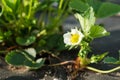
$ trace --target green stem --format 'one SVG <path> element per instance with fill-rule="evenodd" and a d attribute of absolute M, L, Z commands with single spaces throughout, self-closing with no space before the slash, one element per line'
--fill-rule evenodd
<path fill-rule="evenodd" d="M 34 0 L 30 0 L 29 10 L 27 18 L 29 19 L 31 14 L 32 8 L 32 1 Z"/>
<path fill-rule="evenodd" d="M 63 12 L 65 10 L 69 2 L 69 0 L 66 0 L 63 7 Z"/>
<path fill-rule="evenodd" d="M 69 0 L 67 0 L 64 2 L 64 6 L 63 4 L 63 0 L 61 0 L 58 8 L 59 8 L 58 13 L 59 18 L 62 16 L 64 12 L 67 12 L 65 10 L 69 2 Z M 63 7 L 62 8 L 62 6 L 63 6 Z"/>
<path fill-rule="evenodd" d="M 101 70 L 88 66 L 86 68 L 93 71 L 100 73 L 109 73 L 113 72 L 117 70 L 120 70 L 120 66 L 114 68 L 109 70 Z"/>
<path fill-rule="evenodd" d="M 60 3 L 58 8 L 61 9 L 62 8 L 63 0 L 60 0 Z"/>

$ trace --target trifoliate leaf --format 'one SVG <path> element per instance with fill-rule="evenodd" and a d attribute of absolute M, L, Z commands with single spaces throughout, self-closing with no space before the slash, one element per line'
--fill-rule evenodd
<path fill-rule="evenodd" d="M 77 13 L 76 12 L 75 16 L 79 21 L 81 25 L 82 30 L 86 36 L 87 33 L 88 34 L 89 31 L 92 25 L 93 26 L 95 23 L 95 18 L 94 14 L 93 9 L 91 6 L 90 9 L 87 11 L 86 12 L 83 16 L 81 14 Z"/>

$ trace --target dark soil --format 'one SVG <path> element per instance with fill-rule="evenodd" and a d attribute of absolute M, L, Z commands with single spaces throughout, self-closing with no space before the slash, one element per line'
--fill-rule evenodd
<path fill-rule="evenodd" d="M 23 66 L 23 69 L 16 67 L 14 67 L 14 70 L 12 66 L 11 69 L 9 69 L 7 63 L 6 65 L 2 58 L 1 57 L 0 66 L 1 64 L 0 69 L 0 80 L 119 80 L 120 78 L 120 71 L 118 71 L 108 74 L 102 74 L 91 71 L 85 69 L 81 71 L 78 71 L 73 77 L 73 71 L 74 73 L 72 66 L 71 68 L 72 64 L 67 64 L 59 66 L 47 66 L 49 64 L 47 64 L 38 70 L 36 70 L 24 71 L 25 68 Z M 48 63 L 52 64 L 59 63 L 59 62 L 64 61 L 73 60 L 75 59 L 77 54 L 76 54 L 78 50 L 72 50 L 70 51 L 63 51 L 58 57 L 62 60 L 60 61 L 60 60 L 53 57 L 50 57 L 50 62 Z M 95 67 L 99 69 L 109 69 L 118 65 L 107 65 L 100 63 L 102 64 L 92 64 L 91 66 Z"/>

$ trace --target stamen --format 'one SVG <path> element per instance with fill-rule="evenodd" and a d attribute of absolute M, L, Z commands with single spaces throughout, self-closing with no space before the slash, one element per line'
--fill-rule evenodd
<path fill-rule="evenodd" d="M 78 42 L 80 36 L 78 35 L 80 34 L 71 34 L 71 41 L 73 44 Z"/>

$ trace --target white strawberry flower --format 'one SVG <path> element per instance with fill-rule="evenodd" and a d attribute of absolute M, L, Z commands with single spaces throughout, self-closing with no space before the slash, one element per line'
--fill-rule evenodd
<path fill-rule="evenodd" d="M 65 44 L 68 45 L 74 45 L 72 46 L 77 45 L 79 45 L 82 40 L 84 36 L 77 28 L 75 29 L 71 29 L 71 32 L 68 32 L 63 35 L 64 41 Z"/>

